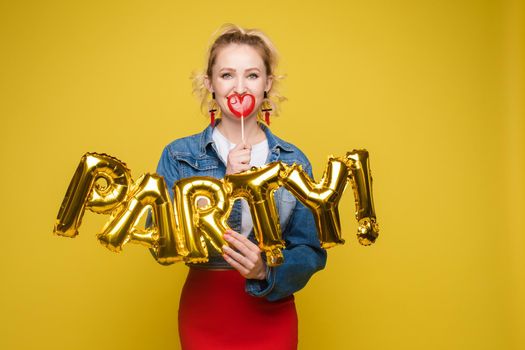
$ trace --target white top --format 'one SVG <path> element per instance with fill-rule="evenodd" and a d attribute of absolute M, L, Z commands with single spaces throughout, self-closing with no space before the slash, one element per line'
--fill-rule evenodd
<path fill-rule="evenodd" d="M 216 128 L 213 128 L 212 138 L 215 143 L 220 158 L 227 164 L 227 159 L 229 152 L 237 145 L 232 143 Z M 250 165 L 258 167 L 263 166 L 266 162 L 269 151 L 268 141 L 265 138 L 265 140 L 256 144 L 252 145 L 251 152 Z M 242 215 L 241 218 L 241 235 L 248 236 L 253 227 L 253 223 L 248 203 L 246 200 L 241 198 Z"/>

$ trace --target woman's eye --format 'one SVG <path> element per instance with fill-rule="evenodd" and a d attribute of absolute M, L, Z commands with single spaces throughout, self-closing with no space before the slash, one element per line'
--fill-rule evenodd
<path fill-rule="evenodd" d="M 254 73 L 251 73 L 248 77 L 251 79 L 256 79 L 258 78 L 258 74 Z"/>
<path fill-rule="evenodd" d="M 226 79 L 228 79 L 232 77 L 230 73 L 223 73 L 221 76 L 221 78 Z"/>

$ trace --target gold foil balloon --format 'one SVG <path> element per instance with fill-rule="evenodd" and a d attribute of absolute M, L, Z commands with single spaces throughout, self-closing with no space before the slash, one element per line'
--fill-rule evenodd
<path fill-rule="evenodd" d="M 170 264 L 182 260 L 182 256 L 187 254 L 185 247 L 184 236 L 176 229 L 174 212 L 164 179 L 156 174 L 145 174 L 138 179 L 131 189 L 125 205 L 122 209 L 114 213 L 102 232 L 98 236 L 99 241 L 109 249 L 117 252 L 121 250 L 123 245 L 129 242 L 138 243 L 150 248 L 157 261 L 162 264 Z M 139 229 L 137 226 L 141 218 L 150 207 L 152 211 L 153 225 L 146 229 Z"/>
<path fill-rule="evenodd" d="M 231 197 L 236 198 L 242 197 L 246 199 L 249 204 L 254 228 L 254 232 L 259 243 L 259 247 L 266 253 L 267 263 L 270 266 L 276 266 L 282 264 L 284 259 L 281 250 L 285 246 L 281 236 L 280 226 L 273 193 L 280 185 L 280 173 L 282 166 L 280 162 L 274 162 L 259 168 L 255 168 L 241 173 L 228 175 L 224 179 L 226 186 L 231 187 Z"/>
<path fill-rule="evenodd" d="M 110 220 L 98 236 L 99 241 L 109 249 L 118 253 L 127 242 L 138 243 L 148 247 L 157 261 L 166 265 L 182 260 L 195 263 L 208 261 L 208 240 L 212 248 L 223 254 L 222 247 L 227 244 L 223 237 L 224 232 L 230 229 L 226 221 L 236 198 L 245 198 L 249 203 L 255 234 L 269 266 L 282 265 L 284 258 L 281 250 L 286 246 L 282 238 L 274 196 L 274 192 L 282 185 L 307 207 L 312 210 L 322 246 L 326 248 L 342 243 L 338 204 L 349 179 L 353 186 L 358 224 L 358 240 L 363 245 L 373 244 L 379 232 L 372 196 L 372 179 L 367 150 L 355 150 L 339 158 L 331 157 L 321 180 L 316 184 L 299 165 L 288 166 L 278 161 L 237 174 L 228 175 L 222 180 L 209 177 L 184 178 L 174 184 L 174 204 L 172 205 L 164 179 L 156 174 L 145 174 L 133 185 L 129 170 L 123 162 L 106 154 L 87 153 L 82 157 L 68 188 L 58 214 L 53 233 L 74 238 L 77 234 L 86 208 L 96 213 L 111 214 Z M 151 207 L 153 224 L 150 228 L 139 228 L 140 217 Z"/>
<path fill-rule="evenodd" d="M 356 208 L 356 218 L 358 221 L 358 236 L 359 242 L 363 245 L 369 245 L 374 243 L 379 233 L 379 227 L 376 221 L 376 217 L 373 200 L 372 191 L 372 178 L 369 163 L 369 158 L 368 151 L 364 150 L 354 150 L 346 154 L 347 163 L 352 173 L 351 180 L 354 193 Z"/>
<path fill-rule="evenodd" d="M 342 244 L 345 242 L 341 237 L 341 231 L 338 207 L 339 202 L 348 181 L 349 171 L 344 161 L 331 157 L 328 162 L 327 167 L 319 183 L 315 183 L 303 170 L 299 165 L 295 164 L 289 167 L 285 170 L 281 181 L 286 188 L 307 207 L 311 209 L 315 220 L 319 237 L 323 248 L 329 248 L 338 244 Z"/>
<path fill-rule="evenodd" d="M 225 190 L 223 182 L 217 179 L 210 177 L 194 177 L 192 178 L 187 178 L 177 181 L 174 185 L 175 208 L 177 217 L 177 226 L 184 236 L 187 250 L 185 261 L 195 263 L 208 261 L 208 253 L 205 238 L 209 241 L 214 249 L 222 254 L 222 246 L 227 244 L 222 235 L 229 227 L 226 222 L 232 207 L 230 199 Z M 210 204 L 202 206 L 198 204 L 202 197 L 206 197 Z"/>
<path fill-rule="evenodd" d="M 85 208 L 97 213 L 110 213 L 123 203 L 126 197 L 131 179 L 130 172 L 124 163 L 115 158 L 105 154 L 90 153 L 86 153 L 82 158 L 70 183 L 58 214 L 54 229 L 54 233 L 62 236 L 75 237 L 78 233 L 78 229 L 81 223 Z"/>

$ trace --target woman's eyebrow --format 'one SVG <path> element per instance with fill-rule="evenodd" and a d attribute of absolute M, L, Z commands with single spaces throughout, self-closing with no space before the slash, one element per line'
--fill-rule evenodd
<path fill-rule="evenodd" d="M 224 67 L 219 69 L 219 72 L 224 71 L 236 71 L 236 69 L 229 67 Z M 262 71 L 257 67 L 252 67 L 245 70 L 246 71 Z"/>

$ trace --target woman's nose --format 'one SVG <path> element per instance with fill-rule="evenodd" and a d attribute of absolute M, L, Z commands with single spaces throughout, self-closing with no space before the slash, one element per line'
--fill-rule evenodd
<path fill-rule="evenodd" d="M 244 94 L 246 91 L 246 85 L 244 79 L 240 78 L 239 78 L 236 83 L 235 87 L 234 92 L 240 94 Z"/>

